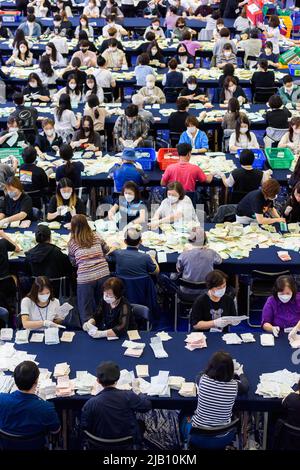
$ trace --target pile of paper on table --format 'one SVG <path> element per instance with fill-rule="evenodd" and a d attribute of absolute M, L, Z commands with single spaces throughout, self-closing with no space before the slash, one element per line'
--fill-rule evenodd
<path fill-rule="evenodd" d="M 70 366 L 65 361 L 64 363 L 60 363 L 56 364 L 54 370 L 54 374 L 53 374 L 56 378 L 60 376 L 69 376 L 70 372 Z"/>
<path fill-rule="evenodd" d="M 76 391 L 77 394 L 81 395 L 92 394 L 92 393 L 95 388 L 97 384 L 97 378 L 88 372 L 86 371 L 77 371 L 76 374 L 76 378 L 71 382 L 73 382 L 73 386 Z M 99 389 L 100 389 L 104 388 L 99 384 Z"/>
<path fill-rule="evenodd" d="M 260 381 L 257 387 L 256 394 L 261 395 L 265 398 L 283 398 L 294 391 L 292 387 L 299 382 L 300 375 L 295 372 L 291 372 L 286 369 L 280 370 L 273 373 L 267 373 L 260 375 Z"/>
<path fill-rule="evenodd" d="M 205 348 L 207 347 L 206 336 L 201 332 L 195 332 L 188 334 L 185 340 L 186 344 L 185 348 L 191 351 L 196 350 L 194 349 Z"/>
<path fill-rule="evenodd" d="M 182 396 L 187 397 L 196 397 L 196 384 L 192 382 L 184 382 L 181 387 L 178 393 Z"/>
<path fill-rule="evenodd" d="M 122 345 L 122 347 L 126 348 L 124 355 L 125 355 L 138 358 L 141 357 L 142 354 L 145 346 L 145 343 L 139 343 L 134 341 L 126 340 L 125 340 Z"/>

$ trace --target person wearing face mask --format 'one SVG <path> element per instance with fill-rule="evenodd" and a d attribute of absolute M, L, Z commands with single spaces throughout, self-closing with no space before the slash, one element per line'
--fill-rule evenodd
<path fill-rule="evenodd" d="M 225 27 L 224 23 L 224 19 L 222 18 L 218 18 L 216 22 L 216 26 L 213 31 L 213 39 L 214 41 L 218 41 L 221 37 L 220 35 L 220 31 Z"/>
<path fill-rule="evenodd" d="M 230 295 L 226 294 L 226 290 L 228 278 L 226 274 L 219 270 L 214 270 L 206 275 L 205 282 L 206 282 L 207 292 L 199 296 L 195 301 L 192 308 L 190 320 L 190 324 L 193 331 L 202 331 L 214 329 L 221 331 L 225 329 L 226 332 L 228 325 L 233 324 L 227 319 L 221 317 L 236 316 L 237 314 L 234 300 Z"/>
<path fill-rule="evenodd" d="M 0 227 L 13 222 L 21 221 L 26 219 L 32 220 L 33 215 L 32 212 L 32 201 L 30 196 L 25 193 L 22 185 L 19 179 L 15 175 L 6 181 L 5 186 L 5 196 L 0 207 Z"/>
<path fill-rule="evenodd" d="M 300 183 L 298 180 L 298 183 L 292 188 L 292 192 L 287 201 L 285 206 L 284 213 L 283 213 L 288 223 L 299 223 L 300 221 Z"/>
<path fill-rule="evenodd" d="M 35 148 L 39 157 L 43 157 L 45 153 L 51 152 L 55 152 L 59 149 L 63 142 L 62 138 L 55 132 L 54 125 L 54 120 L 46 118 L 42 122 L 43 134 L 37 134 L 35 142 Z"/>
<path fill-rule="evenodd" d="M 57 185 L 56 191 L 56 195 L 52 196 L 49 203 L 47 217 L 47 221 L 57 221 L 65 224 L 66 228 L 69 228 L 71 219 L 77 214 L 85 214 L 86 210 L 84 204 L 81 200 L 76 194 L 71 180 L 67 178 L 62 178 Z"/>
<path fill-rule="evenodd" d="M 187 130 L 182 133 L 179 140 L 179 144 L 185 143 L 191 145 L 192 148 L 197 150 L 197 153 L 206 153 L 209 147 L 208 140 L 206 133 L 199 129 L 199 123 L 198 119 L 194 116 L 188 116 L 185 123 Z M 200 117 L 204 118 L 205 114 Z"/>
<path fill-rule="evenodd" d="M 166 98 L 163 91 L 159 87 L 155 85 L 155 77 L 152 75 L 148 75 L 146 78 L 146 86 L 141 88 L 142 89 L 138 90 L 138 94 L 142 96 L 144 100 L 144 104 L 162 104 L 166 103 Z"/>
<path fill-rule="evenodd" d="M 97 63 L 97 58 L 96 53 L 89 50 L 89 41 L 87 40 L 82 40 L 79 45 L 80 49 L 80 50 L 74 53 L 72 57 L 72 59 L 76 57 L 80 59 L 82 65 L 88 67 L 96 67 Z"/>
<path fill-rule="evenodd" d="M 282 80 L 283 84 L 283 86 L 279 88 L 278 93 L 284 105 L 288 105 L 291 108 L 296 109 L 300 109 L 300 86 L 295 83 L 293 83 L 293 77 L 290 75 L 285 75 Z"/>
<path fill-rule="evenodd" d="M 20 180 L 26 192 L 39 191 L 42 195 L 46 194 L 48 187 L 48 179 L 47 175 L 43 169 L 36 165 L 37 151 L 33 146 L 29 146 L 24 149 L 22 153 L 22 157 L 24 162 L 20 167 L 19 173 Z M 32 194 L 32 202 L 34 207 L 41 209 L 41 203 L 40 196 L 36 197 Z"/>
<path fill-rule="evenodd" d="M 32 65 L 33 59 L 33 54 L 30 52 L 29 47 L 27 41 L 23 40 L 18 43 L 17 48 L 13 53 L 11 57 L 7 60 L 5 64 L 8 66 L 10 65 L 18 67 L 28 67 Z"/>
<path fill-rule="evenodd" d="M 58 52 L 54 43 L 49 41 L 46 45 L 45 51 L 43 55 L 44 55 L 48 56 L 52 67 L 64 67 L 66 64 L 65 60 L 60 52 Z"/>
<path fill-rule="evenodd" d="M 185 18 L 181 17 L 179 17 L 176 22 L 175 25 L 175 27 L 172 33 L 173 38 L 175 38 L 182 42 L 183 39 L 183 35 L 190 32 L 190 28 L 186 26 L 186 22 Z"/>
<path fill-rule="evenodd" d="M 72 149 L 77 148 L 89 151 L 98 152 L 101 148 L 101 138 L 99 133 L 94 130 L 93 121 L 90 116 L 84 116 L 81 121 L 81 124 L 79 130 L 75 132 L 71 144 Z"/>
<path fill-rule="evenodd" d="M 122 50 L 118 49 L 118 44 L 116 39 L 110 39 L 108 44 L 108 48 L 103 52 L 102 56 L 105 60 L 106 62 L 106 66 L 109 68 L 115 68 L 120 69 L 118 68 L 126 69 L 129 67 L 128 66 L 125 53 Z"/>
<path fill-rule="evenodd" d="M 103 103 L 104 101 L 104 97 L 103 88 L 98 85 L 96 79 L 94 75 L 88 75 L 86 79 L 86 82 L 83 89 L 83 101 L 86 102 L 91 95 L 95 95 L 98 97 L 99 103 Z"/>
<path fill-rule="evenodd" d="M 254 190 L 248 193 L 239 203 L 237 207 L 236 220 L 238 223 L 245 224 L 249 224 L 255 221 L 259 224 L 271 224 L 285 222 L 285 218 L 280 217 L 274 206 L 274 203 L 280 191 L 280 184 L 274 179 L 270 178 L 261 185 L 261 189 Z"/>
<path fill-rule="evenodd" d="M 156 40 L 161 39 L 165 39 L 165 34 L 163 30 L 160 26 L 160 19 L 158 18 L 153 18 L 151 21 L 151 25 L 147 27 L 144 34 L 144 38 L 146 38 L 146 34 L 150 31 L 151 31 L 155 34 L 155 38 Z"/>
<path fill-rule="evenodd" d="M 107 24 L 103 27 L 102 31 L 102 35 L 104 39 L 109 37 L 109 32 L 108 34 L 109 29 L 113 27 L 117 30 L 116 39 L 120 41 L 121 41 L 123 36 L 127 36 L 128 34 L 127 30 L 122 26 L 120 24 L 116 23 L 116 16 L 117 15 L 114 14 L 110 15 L 106 18 L 107 22 Z"/>
<path fill-rule="evenodd" d="M 265 47 L 261 52 L 259 56 L 259 59 L 264 59 L 268 61 L 268 65 L 269 69 L 277 69 L 279 66 L 278 58 L 277 54 L 274 54 L 273 49 L 273 44 L 269 41 L 267 41 L 265 45 Z"/>
<path fill-rule="evenodd" d="M 288 275 L 278 276 L 275 282 L 273 290 L 273 295 L 268 298 L 263 308 L 261 325 L 264 330 L 272 333 L 276 337 L 279 335 L 280 331 L 286 328 L 292 328 L 296 326 L 300 320 L 300 293 L 297 292 L 297 285 L 293 277 Z"/>
<path fill-rule="evenodd" d="M 18 28 L 19 29 L 23 31 L 25 36 L 28 37 L 40 37 L 41 35 L 41 28 L 40 24 L 35 21 L 36 20 L 35 15 L 31 14 L 27 14 L 27 20 L 22 23 L 21 24 Z"/>
<path fill-rule="evenodd" d="M 124 115 L 119 116 L 116 121 L 113 132 L 118 147 L 122 150 L 126 148 L 146 147 L 150 145 L 151 147 L 151 139 L 148 138 L 149 127 L 149 122 L 143 120 L 141 116 L 138 115 L 139 111 L 137 105 L 129 104 L 125 110 Z"/>
<path fill-rule="evenodd" d="M 81 161 L 77 161 L 73 162 L 72 160 L 73 156 L 73 149 L 71 145 L 67 144 L 62 144 L 59 149 L 59 157 L 66 163 L 56 168 L 56 181 L 60 181 L 63 178 L 68 178 L 72 183 L 75 188 L 79 188 L 82 187 L 82 180 L 81 175 L 84 170 L 84 165 Z"/>
<path fill-rule="evenodd" d="M 232 47 L 230 43 L 226 43 L 223 47 L 221 53 L 217 56 L 216 60 L 216 64 L 219 69 L 223 69 L 226 64 L 231 63 L 236 69 L 237 65 L 237 59 L 236 55 L 233 51 Z"/>
<path fill-rule="evenodd" d="M 116 213 L 121 217 L 118 224 L 119 228 L 123 229 L 126 225 L 132 222 L 136 224 L 145 224 L 145 207 L 144 203 L 141 199 L 139 188 L 136 183 L 132 181 L 128 181 L 123 186 L 121 194 L 119 198 L 114 204 L 108 213 L 108 219 L 112 221 L 116 220 Z"/>
<path fill-rule="evenodd" d="M 234 154 L 239 149 L 259 149 L 259 145 L 256 137 L 254 133 L 250 131 L 250 122 L 248 118 L 244 113 L 240 113 L 236 123 L 235 131 L 231 135 L 229 141 L 229 151 Z"/>
<path fill-rule="evenodd" d="M 23 132 L 19 129 L 19 125 L 18 121 L 16 117 L 10 116 L 7 121 L 7 130 L 0 132 L 0 147 L 2 148 L 17 147 L 21 147 L 25 146 L 25 137 Z M 15 168 L 15 160 L 17 163 L 17 159 L 12 158 L 12 163 Z M 0 179 L 1 182 L 1 176 Z"/>
<path fill-rule="evenodd" d="M 121 9 L 117 6 L 117 2 L 114 0 L 108 0 L 106 3 L 105 7 L 102 9 L 101 14 L 101 18 L 106 18 L 110 15 L 113 14 L 114 11 L 116 11 L 116 18 L 120 20 L 124 18 L 124 15 Z"/>
<path fill-rule="evenodd" d="M 48 88 L 44 87 L 40 78 L 36 73 L 31 73 L 28 77 L 28 84 L 23 90 L 23 94 L 25 101 L 32 101 L 49 102 L 50 100 L 50 93 Z"/>
<path fill-rule="evenodd" d="M 208 97 L 205 94 L 201 93 L 200 87 L 198 85 L 197 79 L 196 77 L 192 75 L 193 76 L 189 76 L 186 82 L 186 87 L 184 87 L 180 93 L 180 96 L 182 96 L 189 100 L 190 103 L 197 103 L 199 102 L 208 103 L 207 106 L 210 106 Z"/>
<path fill-rule="evenodd" d="M 21 304 L 20 314 L 23 328 L 34 330 L 52 327 L 58 327 L 62 320 L 60 319 L 58 310 L 60 306 L 59 300 L 54 297 L 53 288 L 48 278 L 44 276 L 39 276 L 34 281 L 30 291 L 27 296 L 22 299 Z"/>
<path fill-rule="evenodd" d="M 277 147 L 288 148 L 296 155 L 300 155 L 300 117 L 294 117 L 290 120 L 289 127 L 289 131 L 284 134 L 280 141 Z"/>
<path fill-rule="evenodd" d="M 72 75 L 69 75 L 68 78 L 66 87 L 61 88 L 58 92 L 53 95 L 52 99 L 54 103 L 59 101 L 63 95 L 68 95 L 73 106 L 74 106 L 74 104 L 78 106 L 78 105 L 82 100 L 82 94 L 81 90 L 80 85 L 76 79 L 76 76 Z"/>
<path fill-rule="evenodd" d="M 88 4 L 84 7 L 83 14 L 88 18 L 99 18 L 100 16 L 100 12 L 99 8 L 96 4 L 96 1 L 94 0 L 89 0 Z"/>
<path fill-rule="evenodd" d="M 176 26 L 176 23 L 180 16 L 178 13 L 178 8 L 175 6 L 174 5 L 170 5 L 167 11 L 164 23 L 164 26 L 169 34 L 172 33 Z"/>
<path fill-rule="evenodd" d="M 179 44 L 176 52 L 175 59 L 177 60 L 179 69 L 184 69 L 188 68 L 189 69 L 194 67 L 195 63 L 194 59 L 189 53 L 185 44 Z"/>
<path fill-rule="evenodd" d="M 238 83 L 237 79 L 235 77 L 231 76 L 227 76 L 224 81 L 223 87 L 220 93 L 220 107 L 226 107 L 230 99 L 234 97 L 238 99 L 240 105 L 244 104 L 247 100 L 246 96 L 242 88 Z"/>
<path fill-rule="evenodd" d="M 84 14 L 80 16 L 79 21 L 79 25 L 76 27 L 75 32 L 75 38 L 78 39 L 79 37 L 79 33 L 82 31 L 86 31 L 89 39 L 93 40 L 94 38 L 94 30 L 92 26 L 90 25 L 89 24 L 89 18 L 85 15 Z"/>
<path fill-rule="evenodd" d="M 111 39 L 115 39 L 117 42 L 117 48 L 123 51 L 124 51 L 124 47 L 123 46 L 122 41 L 121 41 L 117 39 L 118 33 L 117 29 L 113 27 L 111 27 L 108 31 L 108 38 L 103 40 L 103 41 L 99 47 L 97 49 L 99 53 L 97 60 L 101 55 L 109 46 L 109 42 Z"/>

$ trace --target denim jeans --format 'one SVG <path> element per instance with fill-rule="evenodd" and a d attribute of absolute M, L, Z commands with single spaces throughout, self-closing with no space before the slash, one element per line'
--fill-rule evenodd
<path fill-rule="evenodd" d="M 83 323 L 90 319 L 96 311 L 99 306 L 102 295 L 102 287 L 104 283 L 110 276 L 106 276 L 100 279 L 89 283 L 77 285 L 77 302 L 80 318 L 82 323 Z"/>

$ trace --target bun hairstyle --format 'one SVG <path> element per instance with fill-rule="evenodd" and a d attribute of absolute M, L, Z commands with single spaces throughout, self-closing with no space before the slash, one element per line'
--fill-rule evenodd
<path fill-rule="evenodd" d="M 51 231 L 48 226 L 42 225 L 38 225 L 35 235 L 36 242 L 39 243 L 44 243 L 50 241 L 51 237 Z"/>

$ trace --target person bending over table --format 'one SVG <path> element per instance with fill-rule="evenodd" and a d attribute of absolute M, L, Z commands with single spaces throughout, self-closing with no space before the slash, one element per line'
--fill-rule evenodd
<path fill-rule="evenodd" d="M 21 220 L 27 219 L 31 220 L 33 215 L 32 212 L 32 201 L 30 196 L 25 193 L 22 185 L 19 179 L 15 175 L 7 180 L 5 186 L 5 190 L 6 194 L 2 202 L 2 206 L 0 209 L 0 227 L 1 227 L 12 222 L 23 221 Z"/>
<path fill-rule="evenodd" d="M 47 192 L 49 182 L 48 181 L 48 177 L 43 168 L 36 165 L 37 154 L 36 150 L 33 146 L 29 146 L 24 149 L 22 153 L 22 157 L 24 162 L 20 167 L 19 172 L 20 176 L 20 180 L 26 192 L 38 191 L 41 193 L 38 195 L 31 194 L 33 206 L 41 209 L 41 194 L 46 194 Z"/>
<path fill-rule="evenodd" d="M 71 107 L 71 100 L 69 94 L 64 93 L 60 96 L 58 106 L 54 110 L 55 129 L 58 135 L 59 135 L 65 139 L 67 135 L 68 136 L 73 135 L 74 129 L 78 129 L 80 125 L 80 115 L 76 117 Z"/>
<path fill-rule="evenodd" d="M 42 82 L 43 86 L 55 85 L 58 78 L 58 76 L 57 71 L 53 69 L 50 60 L 48 56 L 41 56 L 39 63 L 39 67 L 36 71 L 37 74 L 40 78 Z"/>
<path fill-rule="evenodd" d="M 190 69 L 194 68 L 195 62 L 194 57 L 190 54 L 189 53 L 185 44 L 179 44 L 177 48 L 175 58 L 178 64 L 178 68 L 181 69 Z"/>
<path fill-rule="evenodd" d="M 164 199 L 155 213 L 154 216 L 148 226 L 153 230 L 157 229 L 162 224 L 174 224 L 174 226 L 181 226 L 185 223 L 193 222 L 195 225 L 199 225 L 198 219 L 194 208 L 191 199 L 186 195 L 182 185 L 178 182 L 172 182 L 167 185 L 167 197 Z"/>
<path fill-rule="evenodd" d="M 108 218 L 111 222 L 116 219 L 116 214 L 119 214 L 121 218 L 118 223 L 122 229 L 128 224 L 132 222 L 136 224 L 144 224 L 146 220 L 145 205 L 141 198 L 139 188 L 137 184 L 132 181 L 127 181 L 124 185 L 120 196 L 118 200 L 108 212 Z"/>
<path fill-rule="evenodd" d="M 190 116 L 188 112 L 189 106 L 189 100 L 185 97 L 181 97 L 177 98 L 176 105 L 177 110 L 170 114 L 169 118 L 168 119 L 168 127 L 170 132 L 181 133 L 185 131 L 186 129 L 186 119 Z"/>
<path fill-rule="evenodd" d="M 53 288 L 48 278 L 44 276 L 39 276 L 34 281 L 30 291 L 27 296 L 22 299 L 21 304 L 21 310 L 20 314 L 23 328 L 36 330 L 37 329 L 54 327 L 61 323 L 58 311 L 60 304 L 59 300 L 54 297 Z"/>
<path fill-rule="evenodd" d="M 63 178 L 68 178 L 73 184 L 74 188 L 78 188 L 82 187 L 82 181 L 81 174 L 84 170 L 84 165 L 81 161 L 77 161 L 73 162 L 72 159 L 74 154 L 72 146 L 69 144 L 62 144 L 59 150 L 59 155 L 62 160 L 66 163 L 56 168 L 56 181 L 60 181 Z"/>
<path fill-rule="evenodd" d="M 272 70 L 268 70 L 268 61 L 264 59 L 259 59 L 258 64 L 257 71 L 253 73 L 251 80 L 252 92 L 253 93 L 255 93 L 257 87 L 258 88 L 262 88 L 260 87 L 269 88 L 274 88 L 275 86 L 275 75 L 273 71 Z"/>
<path fill-rule="evenodd" d="M 243 104 L 248 101 L 247 100 L 246 96 L 242 88 L 238 83 L 237 79 L 235 77 L 231 76 L 227 76 L 224 81 L 222 91 L 221 89 L 220 98 L 220 107 L 223 107 L 228 104 L 228 101 L 233 97 L 237 98 L 241 106 Z M 233 65 L 231 64 L 226 64 L 229 65 Z"/>
<path fill-rule="evenodd" d="M 28 77 L 28 85 L 24 87 L 23 92 L 24 97 L 25 101 L 32 101 L 49 102 L 50 100 L 50 93 L 48 89 L 49 88 L 44 87 L 40 78 L 36 73 L 31 73 Z"/>
<path fill-rule="evenodd" d="M 155 66 L 161 68 L 166 68 L 165 59 L 162 52 L 162 51 L 159 46 L 159 45 L 155 39 L 154 41 L 150 42 L 146 52 L 148 53 L 150 60 L 150 64 L 148 65 Z"/>
<path fill-rule="evenodd" d="M 152 112 L 144 109 L 144 99 L 142 95 L 138 93 L 132 95 L 131 100 L 134 105 L 138 106 L 138 113 L 142 118 L 143 119 L 148 121 L 150 125 L 155 123 L 155 120 L 153 115 Z"/>
<path fill-rule="evenodd" d="M 47 221 L 57 221 L 61 223 L 65 223 L 65 228 L 70 228 L 70 223 L 72 218 L 77 214 L 85 214 L 86 210 L 84 204 L 81 200 L 76 194 L 71 180 L 67 178 L 62 178 L 57 185 L 56 191 L 56 195 L 51 198 L 49 203 L 47 217 Z"/>
<path fill-rule="evenodd" d="M 114 127 L 113 132 L 116 143 L 122 151 L 128 147 L 145 147 L 148 136 L 149 128 L 149 122 L 142 119 L 139 115 L 139 111 L 137 105 L 129 104 L 126 108 L 124 114 L 119 116 L 116 121 Z"/>
<path fill-rule="evenodd" d="M 228 276 L 220 270 L 214 270 L 207 274 L 205 280 L 208 291 L 197 298 L 194 303 L 192 309 L 190 323 L 194 331 L 216 329 L 221 330 L 234 323 L 222 318 L 222 317 L 233 316 L 237 315 L 235 304 L 233 298 L 226 293 L 226 291 Z"/>
<path fill-rule="evenodd" d="M 266 121 L 266 127 L 272 127 L 278 129 L 289 129 L 289 120 L 292 115 L 290 111 L 285 107 L 283 107 L 283 102 L 279 95 L 274 95 L 269 98 L 268 104 L 270 109 L 266 113 L 265 117 Z"/>
<path fill-rule="evenodd" d="M 199 123 L 198 119 L 194 116 L 188 116 L 185 122 L 187 130 L 182 133 L 179 140 L 179 144 L 187 143 L 191 146 L 193 150 L 197 150 L 197 153 L 203 153 L 207 152 L 209 147 L 208 140 L 206 133 L 199 129 Z M 205 111 L 199 117 L 203 119 L 206 115 Z"/>
<path fill-rule="evenodd" d="M 110 39 L 108 43 L 108 48 L 102 53 L 102 57 L 104 58 L 106 62 L 106 66 L 109 68 L 118 69 L 122 68 L 127 70 L 128 66 L 125 53 L 122 50 L 118 49 L 118 43 L 116 39 Z"/>
<path fill-rule="evenodd" d="M 216 60 L 216 64 L 218 69 L 223 69 L 225 65 L 229 63 L 233 65 L 236 69 L 237 65 L 237 58 L 236 53 L 233 52 L 233 49 L 231 44 L 230 43 L 225 43 L 220 53 L 217 57 Z"/>
<path fill-rule="evenodd" d="M 183 88 L 180 93 L 180 97 L 184 97 L 190 101 L 188 102 L 194 103 L 201 102 L 206 103 L 206 106 L 210 106 L 210 103 L 208 103 L 209 99 L 208 98 L 205 94 L 201 93 L 200 87 L 198 85 L 197 79 L 196 77 L 192 75 L 193 76 L 189 76 L 186 82 L 186 87 Z"/>
<path fill-rule="evenodd" d="M 297 292 L 297 284 L 292 276 L 284 275 L 277 278 L 274 285 L 273 291 L 273 295 L 268 298 L 263 308 L 261 325 L 265 331 L 273 333 L 274 336 L 277 337 L 281 329 L 292 328 L 296 326 L 300 320 L 300 293 Z"/>
<path fill-rule="evenodd" d="M 95 152 L 99 152 L 101 148 L 101 138 L 99 133 L 94 130 L 93 121 L 90 116 L 84 116 L 81 120 L 80 128 L 76 131 L 72 139 L 71 146 L 73 149 L 75 148 L 79 150 L 83 149 L 89 151 Z"/>
<path fill-rule="evenodd" d="M 48 118 L 44 118 L 42 122 L 43 134 L 37 134 L 35 142 L 35 148 L 39 157 L 43 158 L 45 153 L 51 152 L 56 153 L 59 149 L 63 142 L 62 138 L 55 132 L 54 125 L 54 121 Z"/>
<path fill-rule="evenodd" d="M 290 120 L 289 127 L 289 131 L 284 134 L 280 141 L 278 145 L 279 148 L 289 148 L 295 155 L 299 155 L 300 153 L 300 117 L 294 117 Z"/>
<path fill-rule="evenodd" d="M 296 223 L 300 222 L 300 181 L 298 181 L 298 183 L 293 187 L 292 192 L 286 203 L 286 205 L 284 211 L 284 215 L 288 223 Z"/>
<path fill-rule="evenodd" d="M 0 132 L 0 148 L 11 148 L 13 143 L 13 147 L 25 147 L 25 137 L 24 132 L 20 130 L 19 125 L 18 119 L 14 116 L 10 116 L 7 121 L 7 130 Z M 13 161 L 19 162 L 13 157 L 11 157 Z"/>
<path fill-rule="evenodd" d="M 239 149 L 259 149 L 259 145 L 256 137 L 254 133 L 250 129 L 250 122 L 248 118 L 245 113 L 240 113 L 236 123 L 235 131 L 231 135 L 229 141 L 229 149 L 230 153 L 235 153 Z"/>
<path fill-rule="evenodd" d="M 134 149 L 124 149 L 122 153 L 122 160 L 121 164 L 116 164 L 110 169 L 109 174 L 109 178 L 112 178 L 114 181 L 114 191 L 117 193 L 121 193 L 123 187 L 126 182 L 130 181 L 136 183 L 139 187 L 148 181 L 147 177 L 142 168 L 138 167 L 136 163 L 136 155 Z"/>
<path fill-rule="evenodd" d="M 54 67 L 63 67 L 67 64 L 65 64 L 65 60 L 60 52 L 58 52 L 54 43 L 49 41 L 46 45 L 45 51 L 42 56 L 46 56 L 49 58 L 51 66 Z"/>
<path fill-rule="evenodd" d="M 283 84 L 283 85 L 280 89 L 279 87 L 278 93 L 284 105 L 290 104 L 288 105 L 295 109 L 299 110 L 300 108 L 300 86 L 293 82 L 293 77 L 290 75 L 285 75 L 282 80 Z"/>
<path fill-rule="evenodd" d="M 138 56 L 137 60 L 137 64 L 134 70 L 135 77 L 137 86 L 141 87 L 146 85 L 146 79 L 148 75 L 153 75 L 155 78 L 156 74 L 156 73 L 154 69 L 149 65 L 150 63 L 150 58 L 148 54 L 149 53 L 143 53 Z"/>
<path fill-rule="evenodd" d="M 233 97 L 229 99 L 226 113 L 223 117 L 222 122 L 222 127 L 224 130 L 231 129 L 229 130 L 234 130 L 236 126 L 237 119 L 239 118 L 240 114 L 240 104 L 237 98 Z"/>
<path fill-rule="evenodd" d="M 103 297 L 98 308 L 91 319 L 84 323 L 82 328 L 93 338 L 111 338 L 124 337 L 128 330 L 133 330 L 137 328 L 131 307 L 124 295 L 124 286 L 122 281 L 116 277 L 112 277 L 103 283 Z"/>
<path fill-rule="evenodd" d="M 280 184 L 274 179 L 269 179 L 263 183 L 260 189 L 252 191 L 245 196 L 239 203 L 237 207 L 236 222 L 244 224 L 249 224 L 255 221 L 259 224 L 271 224 L 285 222 L 285 218 L 279 216 L 278 212 L 274 207 L 274 201 L 277 197 L 280 191 Z"/>
<path fill-rule="evenodd" d="M 155 77 L 152 75 L 148 75 L 146 78 L 146 86 L 139 89 L 137 93 L 143 97 L 144 99 L 144 104 L 162 104 L 166 103 L 166 98 L 163 91 L 157 86 L 155 84 Z"/>
<path fill-rule="evenodd" d="M 271 69 L 278 69 L 279 65 L 278 58 L 278 54 L 274 54 L 273 50 L 273 46 L 272 42 L 268 41 L 267 41 L 265 45 L 265 47 L 262 51 L 259 56 L 259 59 L 266 59 L 268 62 L 268 67 Z"/>

